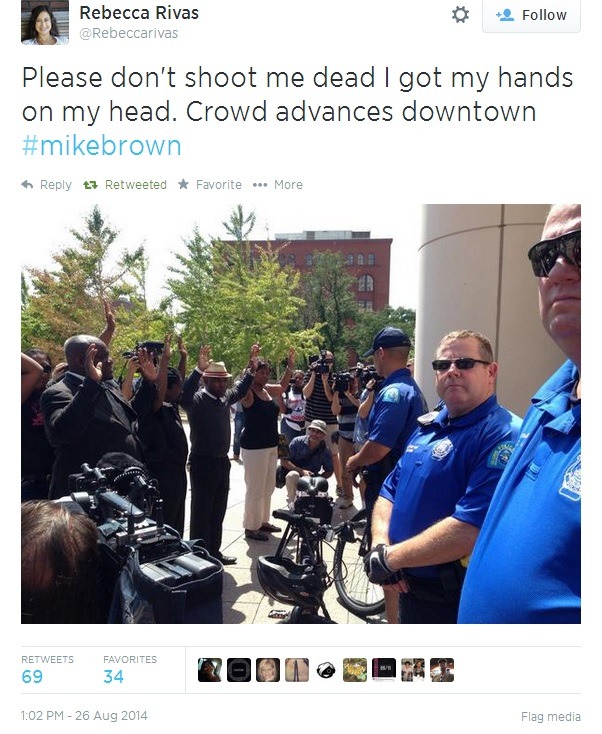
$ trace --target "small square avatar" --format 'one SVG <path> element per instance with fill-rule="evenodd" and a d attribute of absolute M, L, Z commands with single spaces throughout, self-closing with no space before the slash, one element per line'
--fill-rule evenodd
<path fill-rule="evenodd" d="M 450 658 L 430 658 L 430 676 L 432 682 L 454 682 L 454 659 Z"/>
<path fill-rule="evenodd" d="M 367 674 L 368 668 L 367 663 L 367 659 L 363 658 L 343 658 L 343 680 L 346 682 L 365 682 L 367 679 Z"/>
<path fill-rule="evenodd" d="M 205 658 L 200 658 L 198 661 L 198 682 L 221 682 L 221 675 L 222 659 L 216 658 L 211 659 Z"/>
<path fill-rule="evenodd" d="M 290 682 L 307 682 L 309 679 L 309 659 L 305 658 L 287 658 L 285 661 L 285 681 Z"/>
<path fill-rule="evenodd" d="M 276 682 L 280 681 L 280 663 L 279 659 L 269 658 L 258 658 L 256 661 L 256 682 Z"/>

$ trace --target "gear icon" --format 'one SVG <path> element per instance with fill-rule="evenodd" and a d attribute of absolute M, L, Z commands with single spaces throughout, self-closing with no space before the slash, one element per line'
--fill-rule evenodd
<path fill-rule="evenodd" d="M 460 7 L 461 6 L 456 6 L 455 10 L 452 11 L 452 18 L 458 23 L 464 23 L 469 16 L 469 12 L 464 6 Z"/>

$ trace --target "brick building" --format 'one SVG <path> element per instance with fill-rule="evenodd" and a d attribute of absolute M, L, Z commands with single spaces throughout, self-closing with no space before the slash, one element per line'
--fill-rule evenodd
<path fill-rule="evenodd" d="M 361 310 L 378 311 L 389 304 L 390 254 L 392 239 L 372 239 L 369 231 L 329 231 L 305 231 L 301 233 L 277 234 L 271 244 L 280 249 L 279 258 L 283 265 L 290 265 L 303 274 L 312 269 L 314 253 L 326 251 L 341 252 L 346 259 L 346 267 L 355 280 L 353 293 Z"/>

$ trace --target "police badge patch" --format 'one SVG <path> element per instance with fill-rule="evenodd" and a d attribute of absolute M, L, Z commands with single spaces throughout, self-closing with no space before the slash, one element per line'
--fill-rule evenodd
<path fill-rule="evenodd" d="M 575 461 L 569 466 L 564 475 L 559 494 L 568 498 L 574 501 L 580 501 L 581 497 L 581 455 L 580 452 Z"/>
<path fill-rule="evenodd" d="M 453 450 L 453 445 L 449 437 L 437 442 L 433 447 L 431 454 L 432 458 L 438 461 L 442 460 L 446 456 Z"/>
<path fill-rule="evenodd" d="M 384 391 L 381 397 L 381 402 L 392 403 L 400 403 L 400 395 L 399 391 L 396 387 L 392 386 Z"/>
<path fill-rule="evenodd" d="M 512 442 L 504 442 L 497 445 L 489 457 L 487 464 L 489 468 L 504 468 L 507 464 L 514 449 L 515 444 Z"/>

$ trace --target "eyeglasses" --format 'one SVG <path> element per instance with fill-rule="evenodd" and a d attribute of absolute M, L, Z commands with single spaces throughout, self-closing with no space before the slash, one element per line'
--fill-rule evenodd
<path fill-rule="evenodd" d="M 577 230 L 565 234 L 553 239 L 541 241 L 532 246 L 528 253 L 528 257 L 531 262 L 534 273 L 537 277 L 548 277 L 559 256 L 561 256 L 570 264 L 576 266 L 580 271 L 581 265 L 581 230 Z"/>
<path fill-rule="evenodd" d="M 48 364 L 43 364 L 42 367 L 43 372 L 47 374 L 51 373 L 52 369 L 52 367 Z"/>
<path fill-rule="evenodd" d="M 468 370 L 473 368 L 478 363 L 488 365 L 492 363 L 486 361 L 470 358 L 459 358 L 454 360 L 442 359 L 437 359 L 432 362 L 433 371 L 442 372 L 448 371 L 453 364 L 456 368 L 460 370 Z"/>

